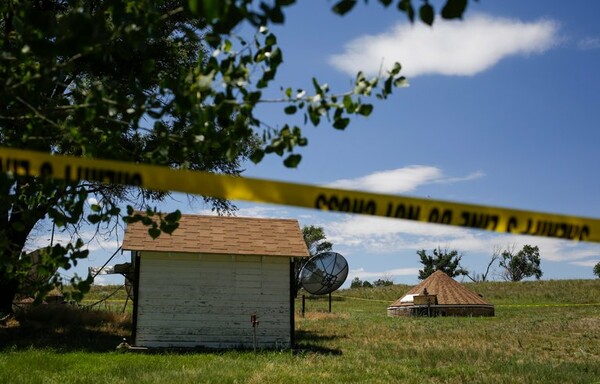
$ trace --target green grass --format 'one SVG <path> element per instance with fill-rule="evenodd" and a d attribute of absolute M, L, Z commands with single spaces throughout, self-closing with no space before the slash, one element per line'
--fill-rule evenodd
<path fill-rule="evenodd" d="M 60 327 L 56 322 L 51 331 L 62 336 L 42 341 L 22 330 L 33 325 L 0 329 L 0 383 L 145 383 L 168 382 L 178 383 L 205 382 L 228 383 L 386 383 L 395 382 L 418 383 L 546 383 L 600 383 L 600 281 L 547 281 L 520 283 L 490 283 L 468 285 L 497 306 L 495 318 L 392 318 L 386 316 L 386 305 L 406 292 L 407 286 L 337 291 L 333 303 L 333 313 L 327 313 L 327 297 L 307 300 L 306 317 L 297 316 L 297 347 L 295 351 L 261 351 L 257 353 L 244 351 L 177 353 L 119 353 L 114 350 L 126 328 L 118 317 L 114 318 L 115 325 L 87 320 L 75 321 L 76 327 Z M 19 342 L 6 336 L 21 331 Z M 34 334 L 43 330 L 34 328 Z"/>

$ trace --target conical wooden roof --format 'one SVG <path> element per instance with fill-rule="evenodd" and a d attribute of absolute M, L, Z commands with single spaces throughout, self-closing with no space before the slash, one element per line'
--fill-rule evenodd
<path fill-rule="evenodd" d="M 425 288 L 429 295 L 437 295 L 437 303 L 440 305 L 492 305 L 485 301 L 482 297 L 466 288 L 461 284 L 457 282 L 442 271 L 436 271 L 416 286 L 411 289 L 402 297 L 393 303 L 390 307 L 409 306 L 413 305 L 413 299 L 407 300 L 414 295 L 422 295 Z"/>

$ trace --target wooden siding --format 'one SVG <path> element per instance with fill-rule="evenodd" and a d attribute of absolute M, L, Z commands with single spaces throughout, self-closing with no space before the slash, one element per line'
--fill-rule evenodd
<path fill-rule="evenodd" d="M 290 347 L 291 342 L 290 313 L 290 259 L 276 256 L 249 256 L 143 252 L 140 259 L 139 290 L 136 335 L 135 345 L 151 347 L 197 347 L 218 348 L 253 347 L 253 329 L 250 315 L 257 314 L 259 323 L 256 331 L 258 348 Z"/>

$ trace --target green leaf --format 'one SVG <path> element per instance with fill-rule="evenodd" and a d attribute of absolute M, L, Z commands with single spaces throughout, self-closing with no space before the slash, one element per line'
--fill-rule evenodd
<path fill-rule="evenodd" d="M 297 111 L 297 107 L 294 105 L 290 105 L 284 108 L 284 112 L 289 115 L 295 114 Z"/>
<path fill-rule="evenodd" d="M 393 75 L 396 75 L 400 73 L 402 67 L 400 63 L 399 62 L 395 62 L 393 67 L 391 71 L 389 72 Z"/>
<path fill-rule="evenodd" d="M 252 104 L 256 104 L 260 99 L 262 95 L 262 92 L 258 91 L 254 91 L 256 92 L 249 92 L 245 99 L 250 103 Z"/>
<path fill-rule="evenodd" d="M 179 226 L 179 223 L 170 223 L 162 222 L 160 226 L 161 231 L 168 234 L 172 234 Z"/>
<path fill-rule="evenodd" d="M 188 3 L 189 10 L 190 10 L 192 14 L 197 15 L 200 13 L 199 6 L 199 4 L 201 0 L 189 0 Z"/>
<path fill-rule="evenodd" d="M 202 0 L 201 3 L 202 3 L 204 16 L 207 20 L 211 21 L 216 19 L 220 19 L 224 12 L 224 4 L 226 3 L 221 0 Z M 190 0 L 190 4 L 192 2 L 199 2 L 199 0 Z M 191 4 L 189 9 L 192 9 Z M 198 8 L 197 4 L 195 8 Z"/>
<path fill-rule="evenodd" d="M 441 12 L 441 16 L 445 19 L 449 19 L 462 18 L 463 13 L 466 9 L 468 2 L 468 0 L 447 0 L 447 1 Z"/>
<path fill-rule="evenodd" d="M 378 96 L 385 97 L 390 94 L 392 93 L 392 88 L 393 78 L 390 76 L 385 80 L 383 88 L 381 95 L 376 95 Z"/>
<path fill-rule="evenodd" d="M 154 227 L 153 228 L 149 228 L 148 231 L 149 235 L 154 239 L 155 239 L 160 236 L 161 232 L 162 231 L 158 228 Z"/>
<path fill-rule="evenodd" d="M 342 130 L 346 128 L 350 122 L 350 119 L 348 118 L 339 118 L 334 121 L 333 126 L 334 128 Z"/>
<path fill-rule="evenodd" d="M 99 223 L 102 219 L 103 218 L 99 215 L 95 214 L 90 214 L 92 215 L 88 215 L 87 219 L 91 224 L 95 224 Z"/>
<path fill-rule="evenodd" d="M 300 162 L 302 157 L 301 155 L 297 154 L 290 154 L 284 161 L 284 165 L 289 168 L 296 168 Z"/>
<path fill-rule="evenodd" d="M 276 44 L 277 43 L 277 39 L 275 35 L 274 34 L 270 34 L 266 37 L 265 41 L 265 45 L 268 46 L 272 46 Z"/>
<path fill-rule="evenodd" d="M 249 156 L 249 157 L 252 162 L 256 164 L 260 162 L 264 157 L 265 156 L 265 152 L 263 150 L 257 149 Z"/>
<path fill-rule="evenodd" d="M 407 79 L 403 76 L 401 77 L 400 77 L 394 81 L 394 86 L 397 87 L 408 87 L 409 85 L 409 83 Z"/>
<path fill-rule="evenodd" d="M 434 20 L 434 10 L 432 6 L 428 3 L 426 3 L 421 6 L 419 11 L 420 17 L 422 21 L 430 26 L 433 24 Z"/>
<path fill-rule="evenodd" d="M 398 4 L 398 9 L 402 12 L 406 13 L 411 23 L 415 21 L 414 20 L 415 14 L 414 9 L 410 0 L 401 0 Z"/>
<path fill-rule="evenodd" d="M 175 211 L 170 213 L 166 215 L 164 219 L 165 221 L 170 223 L 174 223 L 178 222 L 181 218 L 181 212 L 178 210 Z"/>
<path fill-rule="evenodd" d="M 361 104 L 357 112 L 359 114 L 365 116 L 369 116 L 371 113 L 373 109 L 373 106 L 370 104 Z"/>
<path fill-rule="evenodd" d="M 25 231 L 25 226 L 22 222 L 18 221 L 11 223 L 11 225 L 12 229 L 16 232 L 21 232 Z"/>
<path fill-rule="evenodd" d="M 352 113 L 353 112 L 349 110 L 353 108 L 353 101 L 350 95 L 345 95 L 343 99 L 343 103 L 344 107 L 348 113 Z"/>
<path fill-rule="evenodd" d="M 312 79 L 312 81 L 313 85 L 317 94 L 321 94 L 323 92 L 321 87 L 318 81 L 314 76 Z"/>
<path fill-rule="evenodd" d="M 357 2 L 356 0 L 341 0 L 333 6 L 332 11 L 340 15 L 343 15 L 353 9 Z"/>
<path fill-rule="evenodd" d="M 309 107 L 308 110 L 308 116 L 311 122 L 314 126 L 318 126 L 318 125 L 320 122 L 320 116 L 318 112 L 317 112 L 315 108 Z"/>

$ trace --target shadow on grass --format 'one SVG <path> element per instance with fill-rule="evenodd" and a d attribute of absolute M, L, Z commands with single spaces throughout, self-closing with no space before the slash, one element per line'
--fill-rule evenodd
<path fill-rule="evenodd" d="M 296 345 L 294 351 L 295 354 L 310 353 L 314 353 L 330 355 L 342 355 L 342 351 L 338 349 L 329 348 L 322 345 L 323 342 L 330 341 L 340 338 L 336 335 L 324 335 L 302 330 L 298 330 L 295 335 L 296 337 Z"/>
<path fill-rule="evenodd" d="M 114 351 L 118 344 L 123 340 L 123 336 L 96 330 L 78 329 L 41 329 L 33 330 L 27 327 L 18 327 L 0 328 L 0 351 L 15 350 L 27 350 L 32 348 L 47 349 L 51 349 L 60 352 L 72 352 L 76 351 L 95 352 L 105 352 Z"/>
<path fill-rule="evenodd" d="M 130 315 L 98 310 L 87 310 L 73 306 L 61 304 L 59 305 L 42 305 L 17 311 L 14 318 L 7 321 L 0 329 L 0 350 L 19 350 L 33 348 L 42 348 L 65 352 L 74 351 L 104 352 L 113 351 L 122 340 L 130 337 L 131 321 Z"/>

